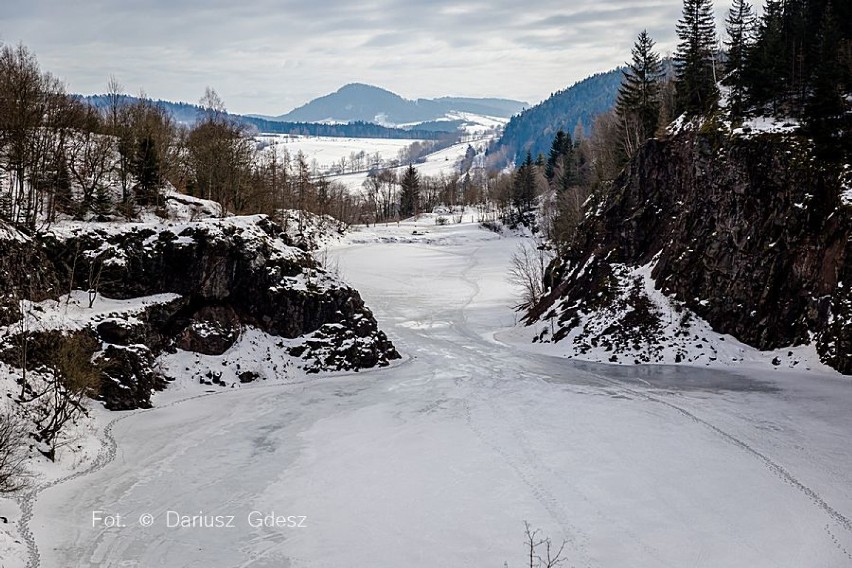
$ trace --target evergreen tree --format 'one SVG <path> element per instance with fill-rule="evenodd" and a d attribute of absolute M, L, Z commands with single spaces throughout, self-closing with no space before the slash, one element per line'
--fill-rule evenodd
<path fill-rule="evenodd" d="M 744 78 L 744 89 L 748 95 L 747 99 L 753 106 L 763 106 L 770 102 L 777 103 L 786 89 L 784 82 L 786 64 L 782 56 L 784 52 L 783 19 L 783 6 L 781 0 L 767 0 L 758 27 L 757 40 L 752 48 L 746 64 L 747 72 Z"/>
<path fill-rule="evenodd" d="M 558 192 L 562 192 L 578 183 L 578 156 L 577 149 L 569 136 L 560 129 L 554 138 L 545 168 L 545 176 L 551 188 Z"/>
<path fill-rule="evenodd" d="M 819 63 L 814 73 L 812 93 L 805 108 L 806 128 L 815 141 L 817 153 L 821 158 L 834 161 L 843 158 L 845 152 L 847 156 L 852 155 L 849 139 L 850 135 L 848 111 L 844 95 L 844 74 L 840 51 L 842 39 L 841 32 L 830 2 L 824 12 L 818 35 L 817 49 Z"/>
<path fill-rule="evenodd" d="M 768 0 L 761 16 L 753 46 L 746 51 L 743 78 L 746 104 L 776 115 L 803 116 L 810 122 L 821 114 L 826 116 L 832 113 L 827 110 L 817 111 L 816 106 L 835 105 L 835 115 L 840 104 L 835 92 L 839 90 L 846 93 L 852 92 L 852 27 L 848 24 L 852 19 L 852 3 L 827 0 Z"/>
<path fill-rule="evenodd" d="M 711 0 L 684 0 L 682 16 L 676 27 L 679 41 L 675 55 L 677 98 L 677 112 L 692 115 L 704 114 L 713 109 L 718 100 L 715 72 L 716 33 L 713 9 Z"/>
<path fill-rule="evenodd" d="M 622 84 L 619 90 L 616 108 L 622 128 L 624 147 L 628 149 L 628 155 L 632 155 L 639 144 L 654 136 L 660 119 L 661 104 L 660 95 L 660 84 L 662 73 L 661 57 L 653 50 L 655 43 L 645 29 L 639 35 L 632 50 L 632 61 L 627 64 L 627 70 L 623 72 Z"/>
<path fill-rule="evenodd" d="M 400 182 L 400 217 L 406 218 L 416 214 L 418 208 L 420 188 L 420 181 L 419 176 L 415 168 L 410 164 L 403 176 Z"/>
<path fill-rule="evenodd" d="M 155 145 L 155 140 L 149 133 L 139 139 L 132 164 L 132 172 L 137 181 L 136 190 L 137 202 L 143 205 L 153 203 L 156 199 L 156 194 L 162 184 L 162 179 L 158 154 Z"/>
<path fill-rule="evenodd" d="M 552 182 L 557 172 L 557 167 L 563 165 L 571 160 L 573 155 L 573 144 L 571 138 L 561 128 L 557 133 L 552 143 L 545 167 L 545 176 L 549 182 Z"/>
<path fill-rule="evenodd" d="M 745 67 L 747 52 L 753 39 L 755 18 L 752 5 L 745 0 L 734 0 L 726 21 L 728 56 L 723 83 L 730 87 L 729 108 L 731 115 L 735 117 L 741 117 L 744 111 L 745 87 Z"/>
<path fill-rule="evenodd" d="M 518 211 L 522 212 L 530 210 L 535 196 L 535 165 L 531 157 L 531 153 L 527 151 L 526 158 L 524 162 L 515 173 L 513 202 Z"/>

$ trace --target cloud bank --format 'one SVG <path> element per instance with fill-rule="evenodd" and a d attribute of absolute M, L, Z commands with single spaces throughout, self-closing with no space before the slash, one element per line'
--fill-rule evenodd
<path fill-rule="evenodd" d="M 592 73 L 608 70 L 623 63 L 637 34 L 646 27 L 664 54 L 675 49 L 674 25 L 682 7 L 678 0 L 540 0 L 527 6 L 516 1 L 436 0 L 417 2 L 398 0 L 366 0 L 360 3 L 331 0 L 296 1 L 248 0 L 237 2 L 218 0 L 81 0 L 74 2 L 51 0 L 7 0 L 0 26 L 0 42 L 22 42 L 34 51 L 43 67 L 65 80 L 70 91 L 87 94 L 104 92 L 111 74 L 133 95 L 143 91 L 153 98 L 197 102 L 208 85 L 217 90 L 231 112 L 280 114 L 350 82 L 371 83 L 409 98 L 447 96 L 496 96 L 536 102 Z"/>

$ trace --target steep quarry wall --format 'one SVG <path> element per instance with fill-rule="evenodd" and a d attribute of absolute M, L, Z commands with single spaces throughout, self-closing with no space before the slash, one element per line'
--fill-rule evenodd
<path fill-rule="evenodd" d="M 852 204 L 842 197 L 850 169 L 815 165 L 807 140 L 792 134 L 733 135 L 709 128 L 688 130 L 665 139 L 648 141 L 609 190 L 592 198 L 589 214 L 580 227 L 575 245 L 551 266 L 546 281 L 552 285 L 548 296 L 528 314 L 527 322 L 555 316 L 562 327 L 553 337 L 560 341 L 580 322 L 580 314 L 605 307 L 619 296 L 614 290 L 618 266 L 636 267 L 651 264 L 655 287 L 710 323 L 717 332 L 729 334 L 750 345 L 765 350 L 815 342 L 822 361 L 846 374 L 852 374 L 852 261 L 849 244 L 852 237 Z M 627 326 L 620 341 L 630 343 L 630 330 L 640 324 Z M 642 311 L 640 304 L 631 310 L 636 318 Z"/>

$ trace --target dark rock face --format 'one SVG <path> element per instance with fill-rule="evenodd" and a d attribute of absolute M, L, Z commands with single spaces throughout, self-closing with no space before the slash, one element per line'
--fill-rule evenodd
<path fill-rule="evenodd" d="M 0 239 L 0 247 L 15 248 L 0 266 L 0 283 L 35 301 L 57 296 L 71 289 L 96 289 L 99 296 L 124 300 L 165 294 L 128 314 L 108 314 L 91 320 L 91 333 L 106 347 L 95 357 L 102 374 L 100 397 L 108 408 L 119 410 L 149 407 L 152 390 L 164 388 L 165 380 L 155 370 L 154 360 L 161 352 L 181 349 L 208 355 L 222 355 L 235 343 L 245 326 L 253 326 L 267 333 L 289 339 L 304 337 L 323 342 L 323 347 L 304 351 L 304 367 L 309 370 L 349 370 L 384 365 L 400 357 L 356 292 L 323 270 L 309 254 L 293 247 L 277 225 L 261 216 L 169 224 L 83 223 L 40 236 L 33 242 Z M 16 296 L 9 303 L 8 322 L 20 319 Z M 37 267 L 28 287 L 19 267 Z M 246 375 L 239 379 L 248 383 L 257 377 Z"/>
<path fill-rule="evenodd" d="M 224 353 L 235 343 L 239 336 L 241 324 L 238 315 L 230 306 L 205 306 L 195 313 L 189 323 L 178 336 L 176 346 L 181 349 L 207 355 L 220 355 Z"/>
<path fill-rule="evenodd" d="M 395 349 L 383 332 L 372 333 L 370 321 L 363 316 L 358 318 L 354 329 L 349 329 L 338 323 L 325 324 L 308 336 L 306 340 L 300 345 L 290 348 L 289 352 L 293 355 L 302 358 L 309 363 L 304 367 L 308 373 L 317 373 L 329 368 L 357 371 L 362 368 L 370 368 L 383 365 L 382 353 Z"/>
<path fill-rule="evenodd" d="M 165 388 L 165 380 L 154 371 L 154 354 L 145 345 L 134 345 L 126 348 L 108 344 L 98 357 L 97 362 L 102 371 L 102 377 L 100 397 L 109 410 L 128 410 L 151 407 L 150 397 L 153 390 L 161 390 Z"/>
<path fill-rule="evenodd" d="M 814 166 L 806 141 L 794 136 L 723 137 L 720 133 L 686 132 L 665 140 L 652 140 L 644 146 L 609 192 L 599 197 L 580 228 L 578 244 L 551 266 L 548 276 L 554 284 L 548 297 L 531 311 L 527 321 L 534 321 L 556 308 L 564 325 L 574 317 L 567 305 L 606 303 L 614 263 L 637 267 L 654 262 L 653 277 L 658 288 L 707 320 L 716 331 L 733 335 L 745 343 L 764 350 L 809 343 L 813 337 L 823 361 L 845 374 L 852 374 L 852 257 L 847 246 L 852 238 L 852 207 L 840 201 L 840 172 Z"/>
<path fill-rule="evenodd" d="M 212 305 L 226 306 L 238 315 L 241 323 L 254 325 L 274 335 L 293 338 L 312 332 L 324 324 L 352 320 L 356 314 L 369 313 L 356 291 L 338 283 L 320 268 L 309 255 L 288 245 L 279 228 L 264 216 L 235 220 L 225 219 L 182 224 L 157 231 L 149 225 L 128 225 L 120 231 L 99 229 L 97 225 L 87 225 L 73 237 L 59 239 L 48 235 L 44 240 L 47 255 L 54 260 L 61 280 L 70 281 L 72 272 L 78 287 L 86 287 L 91 274 L 99 274 L 99 292 L 108 298 L 126 299 L 162 293 L 174 293 L 188 298 L 191 306 L 198 310 Z"/>
<path fill-rule="evenodd" d="M 53 271 L 45 268 L 50 264 L 32 240 L 0 222 L 0 326 L 5 326 L 20 319 L 19 299 L 29 299 L 35 301 L 39 301 L 58 295 L 59 283 Z"/>

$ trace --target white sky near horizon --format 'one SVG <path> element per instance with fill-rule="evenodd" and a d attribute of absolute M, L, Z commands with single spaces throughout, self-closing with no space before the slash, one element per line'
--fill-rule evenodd
<path fill-rule="evenodd" d="M 646 27 L 663 55 L 675 47 L 675 25 L 682 7 L 680 0 L 541 0 L 532 4 L 499 0 L 435 0 L 415 2 L 400 0 L 368 0 L 358 3 L 340 1 L 250 0 L 237 3 L 223 0 L 77 0 L 5 0 L 0 21 L 0 43 L 23 44 L 36 54 L 42 68 L 64 80 L 69 92 L 88 94 L 103 93 L 111 75 L 132 95 L 142 92 L 155 99 L 197 103 L 207 86 L 216 89 L 230 112 L 278 115 L 354 81 L 386 88 L 408 99 L 456 96 L 512 98 L 533 104 L 593 73 L 607 71 L 627 61 L 635 36 Z M 729 5 L 716 4 L 718 21 Z"/>

